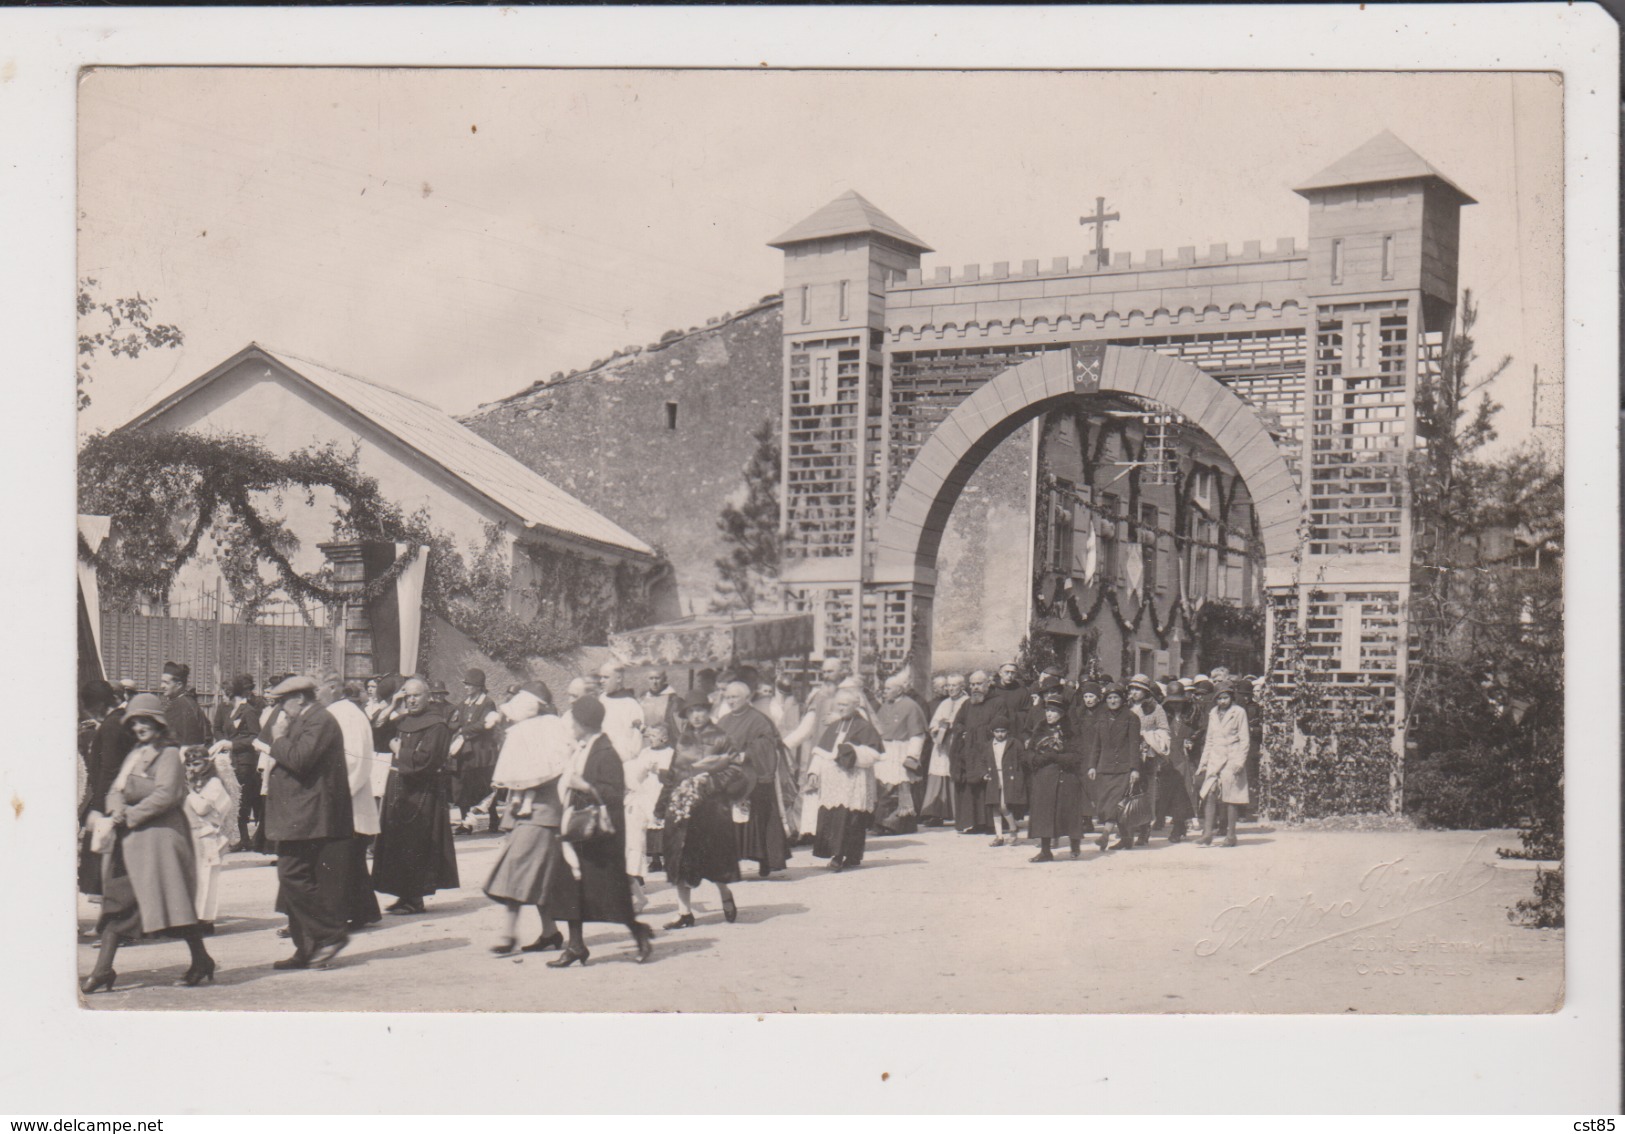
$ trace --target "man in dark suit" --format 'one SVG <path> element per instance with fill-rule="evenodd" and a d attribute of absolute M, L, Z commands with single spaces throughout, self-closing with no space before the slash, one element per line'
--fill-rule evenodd
<path fill-rule="evenodd" d="M 451 754 L 456 760 L 456 782 L 455 803 L 461 815 L 460 827 L 471 832 L 475 829 L 476 810 L 491 794 L 491 778 L 501 746 L 501 734 L 487 717 L 496 712 L 496 704 L 486 690 L 486 677 L 482 669 L 472 668 L 464 674 L 465 699 L 454 708 L 449 721 L 453 736 Z M 486 814 L 489 832 L 499 830 L 500 816 L 496 807 L 492 805 Z"/>
<path fill-rule="evenodd" d="M 345 900 L 353 822 L 343 735 L 338 722 L 318 703 L 315 679 L 294 675 L 269 691 L 281 709 L 270 727 L 269 754 L 273 764 L 270 774 L 266 821 L 267 836 L 276 843 L 278 879 L 288 914 L 296 954 L 272 966 L 280 970 L 325 967 L 347 944 Z"/>
<path fill-rule="evenodd" d="M 165 710 L 169 734 L 178 746 L 208 745 L 212 738 L 209 720 L 199 704 L 190 685 L 190 669 L 185 663 L 165 661 L 159 685 L 165 698 Z"/>

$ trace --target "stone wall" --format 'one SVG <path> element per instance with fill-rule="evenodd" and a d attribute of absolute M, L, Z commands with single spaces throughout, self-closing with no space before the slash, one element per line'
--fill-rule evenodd
<path fill-rule="evenodd" d="M 591 369 L 541 384 L 463 417 L 464 424 L 623 527 L 660 549 L 674 565 L 683 610 L 708 610 L 716 577 L 714 562 L 723 552 L 716 523 L 725 503 L 744 499 L 744 468 L 756 446 L 754 431 L 769 421 L 777 428 L 781 413 L 781 313 L 777 298 L 707 326 L 621 355 Z"/>
<path fill-rule="evenodd" d="M 716 523 L 726 502 L 744 496 L 743 469 L 755 448 L 754 430 L 766 421 L 779 428 L 782 410 L 782 306 L 776 298 L 712 324 L 621 355 L 586 371 L 556 379 L 488 405 L 462 419 L 464 424 L 663 552 L 673 564 L 684 611 L 706 612 L 714 595 L 715 560 L 725 552 Z M 949 664 L 979 665 L 1014 656 L 1025 629 L 1031 435 L 1024 428 L 990 456 L 961 497 L 945 537 L 934 647 Z M 676 405 L 676 429 L 668 428 L 669 403 Z"/>

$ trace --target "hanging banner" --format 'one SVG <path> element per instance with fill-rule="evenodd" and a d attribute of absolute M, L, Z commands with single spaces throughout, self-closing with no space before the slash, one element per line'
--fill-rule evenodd
<path fill-rule="evenodd" d="M 1125 565 L 1129 594 L 1139 598 L 1144 587 L 1144 564 L 1140 545 L 1134 543 L 1126 549 L 1128 553 Z"/>
<path fill-rule="evenodd" d="M 99 664 L 102 657 L 102 635 L 101 612 L 99 602 L 99 579 L 94 565 L 78 557 L 77 562 L 78 585 L 84 601 L 91 634 Z M 98 551 L 110 532 L 110 517 L 79 514 L 78 519 L 78 532 L 93 553 Z"/>
<path fill-rule="evenodd" d="M 406 676 L 418 673 L 419 651 L 422 622 L 422 597 L 429 547 L 424 546 L 417 549 L 416 557 L 402 570 L 396 581 L 400 634 L 399 672 Z M 405 544 L 396 544 L 397 557 L 407 555 L 412 548 Z"/>
<path fill-rule="evenodd" d="M 1095 579 L 1098 572 L 1099 548 L 1098 536 L 1093 523 L 1089 526 L 1082 567 L 1082 575 L 1085 583 L 1092 583 Z"/>

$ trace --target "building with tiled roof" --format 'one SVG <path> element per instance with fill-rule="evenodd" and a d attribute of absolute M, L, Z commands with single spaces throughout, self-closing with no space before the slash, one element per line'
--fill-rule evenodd
<path fill-rule="evenodd" d="M 277 455 L 333 445 L 342 454 L 354 453 L 358 470 L 377 481 L 382 496 L 407 515 L 422 513 L 432 528 L 450 537 L 467 565 L 484 552 L 497 552 L 512 566 L 508 604 L 517 624 L 551 608 L 579 613 L 581 587 L 601 589 L 611 621 L 583 641 L 600 643 L 623 615 L 636 624 L 676 614 L 675 595 L 665 594 L 670 571 L 657 549 L 428 402 L 375 381 L 285 352 L 252 344 L 204 373 L 161 392 L 123 428 L 251 436 Z M 260 504 L 300 541 L 292 560 L 296 571 L 314 573 L 334 554 L 337 515 L 331 493 L 319 491 L 307 500 L 293 496 Z M 437 622 L 429 655 L 418 660 L 433 674 L 449 680 L 471 664 L 484 668 L 493 682 L 524 674 L 510 673 L 447 623 Z M 214 566 L 205 555 L 184 570 L 180 588 L 212 591 Z M 371 673 L 393 669 L 390 651 L 381 646 Z M 636 611 L 619 601 L 625 586 L 640 588 Z M 371 663 L 346 661 L 346 669 L 363 670 Z M 366 578 L 382 567 L 367 560 Z"/>

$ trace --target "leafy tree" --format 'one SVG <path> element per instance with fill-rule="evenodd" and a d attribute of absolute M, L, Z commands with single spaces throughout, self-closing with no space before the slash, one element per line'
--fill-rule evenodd
<path fill-rule="evenodd" d="M 135 358 L 147 350 L 163 348 L 174 349 L 184 343 L 184 334 L 177 326 L 154 322 L 153 300 L 139 295 L 104 301 L 98 293 L 99 283 L 95 278 L 83 278 L 78 281 L 77 312 L 80 323 L 78 342 L 79 363 L 76 374 L 78 406 L 81 411 L 91 403 L 87 387 L 92 379 L 92 362 L 102 350 L 115 357 Z"/>
<path fill-rule="evenodd" d="M 780 478 L 780 455 L 777 426 L 770 420 L 753 433 L 757 445 L 743 471 L 745 494 L 742 504 L 727 503 L 717 523 L 728 553 L 715 561 L 718 575 L 712 607 L 713 611 L 753 611 L 760 607 L 772 608 L 777 605 L 776 583 L 781 551 L 779 490 Z"/>
<path fill-rule="evenodd" d="M 1563 476 L 1550 455 L 1531 445 L 1494 459 L 1484 456 L 1499 406 L 1476 390 L 1505 370 L 1511 359 L 1502 359 L 1482 378 L 1474 379 L 1476 305 L 1465 291 L 1458 323 L 1434 372 L 1418 375 L 1416 422 L 1419 446 L 1408 467 L 1414 519 L 1412 585 L 1408 612 L 1412 651 L 1406 686 L 1408 753 L 1405 807 L 1426 822 L 1455 826 L 1519 826 L 1529 856 L 1560 857 L 1562 850 L 1563 681 Z"/>

